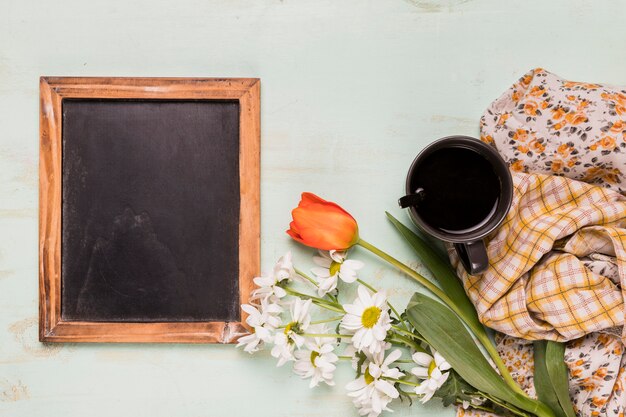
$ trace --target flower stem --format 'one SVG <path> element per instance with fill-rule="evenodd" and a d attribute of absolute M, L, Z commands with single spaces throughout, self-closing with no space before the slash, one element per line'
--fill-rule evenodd
<path fill-rule="evenodd" d="M 340 320 L 344 317 L 342 316 L 336 316 L 338 317 L 333 317 L 328 319 L 315 321 L 310 322 L 310 324 L 320 324 L 332 322 Z"/>
<path fill-rule="evenodd" d="M 526 394 L 513 379 L 483 327 L 477 319 L 473 319 L 469 317 L 462 311 L 458 307 L 441 289 L 411 268 L 390 255 L 364 240 L 360 239 L 357 244 L 366 249 L 397 268 L 415 280 L 438 297 L 446 305 L 457 314 L 457 315 L 471 330 L 494 362 L 507 385 L 520 395 L 529 398 Z"/>
<path fill-rule="evenodd" d="M 396 331 L 405 335 L 419 340 L 423 342 L 426 342 L 423 338 L 411 332 L 394 325 L 390 326 Z"/>
<path fill-rule="evenodd" d="M 487 394 L 481 392 L 480 395 L 490 400 L 494 403 L 518 416 L 527 417 L 532 417 L 532 415 L 525 412 L 507 403 Z"/>
<path fill-rule="evenodd" d="M 470 402 L 469 408 L 472 408 L 488 412 L 494 414 L 496 414 L 496 411 L 494 409 L 481 405 L 471 404 Z M 457 402 L 456 405 L 458 406 L 462 406 L 462 402 L 460 403 Z"/>
<path fill-rule="evenodd" d="M 297 274 L 305 279 L 317 288 L 319 288 L 319 284 L 311 277 L 309 275 L 294 267 L 294 270 Z M 337 303 L 338 301 L 336 297 L 329 293 L 325 294 L 334 302 Z"/>
<path fill-rule="evenodd" d="M 467 325 L 472 331 L 492 360 L 495 364 L 504 380 L 510 388 L 512 388 L 517 393 L 529 398 L 528 396 L 513 379 L 507 367 L 498 353 L 494 345 L 482 326 L 476 326 L 471 324 L 464 320 Z"/>
<path fill-rule="evenodd" d="M 393 335 L 389 341 L 392 342 L 403 344 L 417 351 L 425 353 L 429 353 L 417 343 L 397 333 Z"/>
<path fill-rule="evenodd" d="M 409 381 L 387 377 L 382 377 L 382 379 L 393 382 L 411 386 L 415 387 L 419 387 L 421 384 Z"/>
<path fill-rule="evenodd" d="M 325 300 L 321 298 L 298 292 L 286 287 L 282 287 L 288 294 L 305 299 L 311 299 L 317 305 L 324 308 L 340 313 L 345 313 L 342 307 L 338 303 L 334 303 L 328 300 Z"/>
<path fill-rule="evenodd" d="M 307 280 L 313 285 L 317 288 L 319 286 L 315 280 L 303 272 L 298 269 L 294 267 L 294 271 L 299 275 Z"/>
<path fill-rule="evenodd" d="M 366 282 L 359 278 L 357 278 L 357 282 L 358 282 L 367 288 L 371 291 L 375 293 L 379 291 L 374 287 Z"/>
<path fill-rule="evenodd" d="M 310 337 L 320 337 L 325 338 L 323 337 L 334 338 L 350 338 L 353 336 L 352 335 L 332 334 L 320 334 L 306 333 L 302 333 L 301 336 Z"/>
<path fill-rule="evenodd" d="M 397 268 L 411 277 L 438 297 L 447 305 L 451 308 L 454 304 L 452 300 L 437 286 L 411 268 L 390 255 L 364 240 L 360 239 L 357 244 L 366 249 Z"/>

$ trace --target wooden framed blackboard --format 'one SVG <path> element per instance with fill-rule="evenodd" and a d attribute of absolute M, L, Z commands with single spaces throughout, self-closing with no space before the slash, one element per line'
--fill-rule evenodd
<path fill-rule="evenodd" d="M 247 302 L 254 276 L 259 270 L 259 199 L 260 81 L 256 79 L 114 78 L 41 77 L 40 84 L 40 240 L 39 244 L 40 340 L 47 342 L 140 342 L 231 343 L 248 332 L 240 305 Z"/>

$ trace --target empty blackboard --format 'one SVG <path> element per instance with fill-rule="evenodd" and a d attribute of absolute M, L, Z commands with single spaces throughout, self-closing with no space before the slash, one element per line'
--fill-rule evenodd
<path fill-rule="evenodd" d="M 240 306 L 247 298 L 252 276 L 257 272 L 259 247 L 258 178 L 258 79 L 134 79 L 42 78 L 40 212 L 40 339 L 45 341 L 152 342 L 231 342 L 246 331 Z"/>
<path fill-rule="evenodd" d="M 238 237 L 236 232 L 239 221 L 239 106 L 237 102 L 173 101 L 66 100 L 63 105 L 62 284 L 62 318 L 66 320 L 129 321 L 184 321 L 239 320 L 238 291 Z"/>

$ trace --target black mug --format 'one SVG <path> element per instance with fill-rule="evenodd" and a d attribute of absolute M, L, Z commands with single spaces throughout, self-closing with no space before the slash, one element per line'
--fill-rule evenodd
<path fill-rule="evenodd" d="M 409 207 L 411 220 L 425 232 L 441 240 L 453 243 L 461 262 L 468 273 L 475 274 L 482 272 L 488 267 L 488 256 L 483 238 L 496 229 L 502 222 L 509 211 L 513 194 L 512 178 L 507 165 L 494 148 L 477 139 L 466 136 L 449 136 L 433 142 L 420 152 L 411 165 L 406 179 L 406 195 L 399 200 L 400 207 Z"/>

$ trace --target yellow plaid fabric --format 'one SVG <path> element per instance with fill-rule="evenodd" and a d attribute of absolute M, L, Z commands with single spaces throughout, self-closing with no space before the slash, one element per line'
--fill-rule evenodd
<path fill-rule="evenodd" d="M 467 275 L 455 255 L 450 255 L 481 320 L 485 325 L 509 335 L 529 339 L 571 340 L 595 331 L 623 326 L 626 292 L 626 198 L 617 192 L 562 177 L 519 173 L 513 175 L 515 189 L 512 207 L 502 226 L 488 238 L 487 249 L 491 266 L 483 273 L 475 276 Z M 585 261 L 589 255 L 603 254 L 614 258 L 619 270 L 619 278 L 614 281 L 588 268 Z"/>

